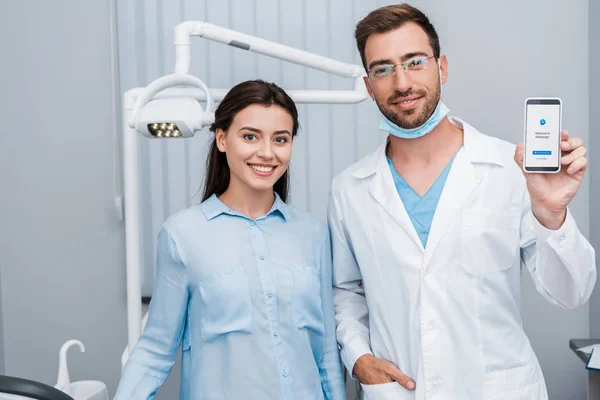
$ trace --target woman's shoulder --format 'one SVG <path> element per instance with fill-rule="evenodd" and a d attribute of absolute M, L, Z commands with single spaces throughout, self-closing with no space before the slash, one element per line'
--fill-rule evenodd
<path fill-rule="evenodd" d="M 172 234 L 175 234 L 181 232 L 189 232 L 189 230 L 193 228 L 197 229 L 203 225 L 206 221 L 200 205 L 194 205 L 175 212 L 169 216 L 163 224 L 163 228 L 167 230 Z"/>
<path fill-rule="evenodd" d="M 326 234 L 328 230 L 326 223 L 307 211 L 300 209 L 286 203 L 288 218 L 288 222 L 297 225 L 297 229 L 307 233 L 316 235 L 320 237 Z"/>

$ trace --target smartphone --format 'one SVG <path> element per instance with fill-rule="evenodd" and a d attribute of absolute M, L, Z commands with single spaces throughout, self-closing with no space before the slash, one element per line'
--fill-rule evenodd
<path fill-rule="evenodd" d="M 525 127 L 524 150 L 523 168 L 525 172 L 532 173 L 556 173 L 560 171 L 561 148 L 560 150 L 562 123 L 562 100 L 559 98 L 527 98 L 525 101 Z"/>

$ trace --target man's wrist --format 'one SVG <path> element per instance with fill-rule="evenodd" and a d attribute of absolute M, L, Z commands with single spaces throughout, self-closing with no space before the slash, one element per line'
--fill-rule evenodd
<path fill-rule="evenodd" d="M 353 368 L 352 375 L 358 377 L 356 378 L 360 378 L 360 371 L 363 364 L 368 362 L 370 357 L 374 357 L 370 354 L 364 354 L 358 358 L 355 363 Z M 359 367 L 358 370 L 359 374 L 355 373 L 357 372 L 357 366 Z"/>
<path fill-rule="evenodd" d="M 567 214 L 566 208 L 561 210 L 550 210 L 544 207 L 540 206 L 536 206 L 532 205 L 532 212 L 534 216 L 541 225 L 547 229 L 552 230 L 558 230 L 563 224 L 566 218 Z"/>
<path fill-rule="evenodd" d="M 373 355 L 368 341 L 368 335 L 361 335 L 356 335 L 353 339 L 348 342 L 343 344 L 341 352 L 341 356 L 342 360 L 348 371 L 353 371 L 356 361 L 361 357 L 366 354 Z M 355 379 L 355 377 L 352 373 L 352 378 Z"/>

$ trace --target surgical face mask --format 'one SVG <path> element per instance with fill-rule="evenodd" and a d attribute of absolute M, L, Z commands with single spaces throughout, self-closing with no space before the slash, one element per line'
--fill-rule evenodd
<path fill-rule="evenodd" d="M 440 99 L 434 111 L 427 121 L 422 125 L 416 128 L 408 129 L 402 128 L 390 121 L 383 115 L 380 117 L 379 130 L 387 132 L 397 137 L 407 139 L 412 139 L 421 137 L 432 131 L 446 116 L 450 111 L 446 105 L 441 101 L 443 89 L 441 75 L 441 71 L 438 69 L 440 80 Z"/>

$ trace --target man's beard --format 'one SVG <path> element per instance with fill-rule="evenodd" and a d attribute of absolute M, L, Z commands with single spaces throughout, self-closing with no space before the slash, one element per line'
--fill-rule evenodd
<path fill-rule="evenodd" d="M 397 112 L 391 111 L 392 103 L 399 99 L 407 97 L 411 95 L 416 95 L 424 99 L 425 92 L 418 91 L 416 92 L 411 89 L 405 92 L 396 91 L 387 101 L 389 108 L 384 108 L 376 99 L 376 103 L 381 113 L 390 121 L 399 127 L 405 129 L 414 129 L 424 125 L 434 112 L 438 104 L 441 97 L 441 83 L 438 81 L 434 96 L 427 100 L 420 114 L 416 115 L 418 109 L 413 109 Z"/>

